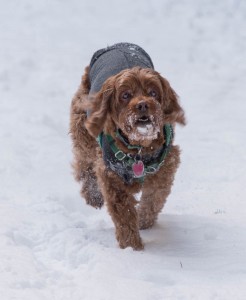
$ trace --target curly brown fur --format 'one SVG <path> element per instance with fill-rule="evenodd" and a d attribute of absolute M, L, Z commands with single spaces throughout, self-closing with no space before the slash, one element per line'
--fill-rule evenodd
<path fill-rule="evenodd" d="M 90 86 L 89 82 L 88 73 L 88 67 L 86 67 L 84 75 L 80 86 L 72 101 L 71 109 L 70 126 L 70 131 L 73 143 L 73 148 L 74 160 L 72 164 L 74 172 L 74 176 L 76 180 L 83 183 L 81 190 L 81 194 L 86 200 L 87 204 L 100 208 L 103 204 L 103 198 L 97 184 L 97 181 L 94 169 L 95 158 L 97 157 L 97 143 L 95 139 L 90 135 L 84 125 L 87 118 L 85 110 L 83 108 L 83 104 L 86 95 L 88 95 Z"/>
<path fill-rule="evenodd" d="M 105 81 L 100 91 L 94 95 L 89 95 L 90 85 L 87 66 L 80 86 L 72 101 L 71 110 L 70 131 L 72 135 L 74 159 L 73 165 L 75 180 L 83 182 L 81 193 L 87 203 L 95 207 L 101 207 L 105 201 L 115 226 L 116 232 L 116 237 L 121 248 L 131 247 L 137 250 L 143 249 L 143 244 L 138 230 L 152 227 L 157 218 L 158 214 L 162 209 L 171 190 L 177 168 L 180 162 L 180 152 L 178 146 L 173 146 L 167 156 L 164 163 L 155 174 L 147 175 L 142 185 L 138 180 L 130 184 L 125 183 L 115 172 L 106 167 L 101 151 L 95 139 L 101 131 L 112 136 L 116 141 L 117 147 L 125 153 L 136 154 L 137 149 L 129 150 L 123 142 L 116 138 L 116 130 L 120 129 L 131 144 L 137 144 L 142 146 L 142 155 L 153 153 L 162 146 L 165 141 L 165 137 L 162 129 L 165 124 L 170 123 L 174 128 L 176 123 L 185 124 L 184 112 L 179 104 L 177 96 L 166 79 L 152 69 L 142 69 L 138 67 L 125 70 Z M 139 204 L 132 195 L 142 191 L 142 195 Z M 88 118 L 86 110 L 91 110 Z M 148 126 L 144 127 L 146 121 Z"/>

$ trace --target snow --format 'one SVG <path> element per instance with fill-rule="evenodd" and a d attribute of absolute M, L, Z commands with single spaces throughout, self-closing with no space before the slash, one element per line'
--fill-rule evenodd
<path fill-rule="evenodd" d="M 196 299 L 213 300 L 246 299 L 246 167 L 245 141 L 246 47 L 246 2 L 238 0 L 163 1 L 129 0 L 81 1 L 77 0 L 65 1 L 59 0 L 49 1 L 14 0 L 0 2 L 0 66 L 0 183 L 0 299 L 85 300 L 136 300 Z M 70 163 L 72 159 L 70 138 L 68 132 L 70 100 L 78 87 L 83 70 L 96 50 L 123 40 L 138 44 L 149 53 L 157 70 L 168 79 L 179 95 L 186 112 L 188 124 L 185 128 L 177 127 L 175 140 L 182 146 L 182 163 L 177 175 L 172 193 L 154 229 L 140 232 L 145 244 L 145 251 L 137 252 L 129 248 L 123 250 L 119 249 L 115 240 L 113 224 L 105 208 L 98 210 L 88 207 L 80 197 L 79 187 L 72 178 Z"/>
<path fill-rule="evenodd" d="M 147 140 L 151 141 L 157 138 L 157 136 L 160 131 L 160 127 L 157 120 L 155 119 L 153 115 L 150 115 L 149 118 L 151 122 L 151 124 L 144 124 L 144 123 L 136 127 L 135 125 L 138 120 L 137 116 L 134 113 L 134 116 L 130 110 L 129 111 L 129 117 L 126 118 L 126 124 L 129 125 L 127 131 L 128 129 L 128 136 L 129 140 L 134 141 L 140 141 Z"/>
<path fill-rule="evenodd" d="M 146 136 L 147 139 L 149 135 L 151 138 L 152 136 L 152 139 L 154 139 L 153 137 L 153 133 L 154 129 L 152 124 L 147 124 L 144 126 L 139 126 L 137 127 L 137 131 L 144 136 Z M 155 135 L 155 137 L 156 139 L 157 135 Z"/>

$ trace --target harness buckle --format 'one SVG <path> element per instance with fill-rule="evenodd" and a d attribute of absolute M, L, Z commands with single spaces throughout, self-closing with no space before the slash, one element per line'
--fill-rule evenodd
<path fill-rule="evenodd" d="M 119 151 L 115 153 L 115 158 L 116 158 L 121 161 L 126 157 L 126 154 L 120 150 Z"/>
<path fill-rule="evenodd" d="M 156 168 L 152 166 L 148 166 L 145 170 L 145 173 L 148 174 L 153 174 L 158 171 L 159 168 Z"/>

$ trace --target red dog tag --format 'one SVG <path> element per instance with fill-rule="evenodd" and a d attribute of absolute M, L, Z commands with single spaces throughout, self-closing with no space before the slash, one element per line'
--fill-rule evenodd
<path fill-rule="evenodd" d="M 133 172 L 135 176 L 135 177 L 139 177 L 143 176 L 144 172 L 144 165 L 142 161 L 140 160 L 138 161 L 134 163 L 133 162 L 132 168 Z"/>

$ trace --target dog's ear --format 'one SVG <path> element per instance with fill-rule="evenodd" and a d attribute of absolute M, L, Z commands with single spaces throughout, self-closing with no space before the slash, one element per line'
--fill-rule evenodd
<path fill-rule="evenodd" d="M 87 102 L 87 108 L 88 116 L 85 125 L 86 128 L 91 135 L 96 138 L 103 130 L 104 124 L 107 118 L 107 116 L 110 111 L 110 101 L 113 96 L 114 90 L 113 85 L 112 87 L 111 81 L 107 81 L 103 86 L 99 92 L 92 96 L 89 96 L 89 98 Z"/>
<path fill-rule="evenodd" d="M 169 123 L 178 123 L 185 126 L 186 122 L 184 112 L 179 103 L 177 94 L 176 93 L 172 88 L 169 83 L 165 78 L 161 77 L 164 98 L 163 100 L 163 104 L 164 116 L 165 120 Z"/>

